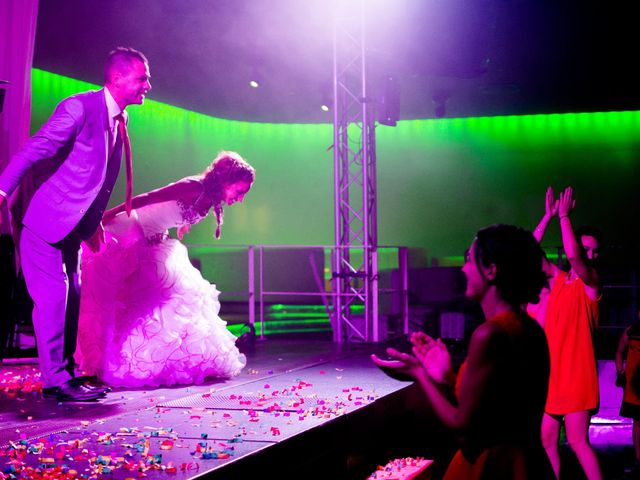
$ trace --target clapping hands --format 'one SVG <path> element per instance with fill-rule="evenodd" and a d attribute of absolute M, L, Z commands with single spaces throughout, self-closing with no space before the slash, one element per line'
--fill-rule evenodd
<path fill-rule="evenodd" d="M 567 217 L 570 215 L 575 206 L 575 201 L 573 198 L 573 191 L 572 187 L 567 187 L 564 191 L 560 193 L 559 198 L 557 202 L 558 206 L 558 215 L 560 218 Z"/>
<path fill-rule="evenodd" d="M 419 378 L 422 372 L 422 367 L 419 361 L 413 355 L 399 351 L 393 348 L 388 348 L 386 352 L 390 359 L 383 359 L 374 354 L 371 355 L 372 361 L 390 376 L 398 380 L 409 380 Z"/>
<path fill-rule="evenodd" d="M 436 340 L 422 332 L 414 332 L 410 338 L 412 346 L 412 354 L 401 352 L 390 347 L 386 352 L 391 358 L 387 360 L 379 358 L 376 354 L 371 356 L 373 362 L 377 365 L 384 369 L 391 370 L 401 375 L 407 375 L 416 379 L 425 374 L 432 380 L 437 383 L 448 383 L 448 379 L 452 377 L 451 358 L 446 346 L 440 339 Z"/>
<path fill-rule="evenodd" d="M 557 200 L 554 197 L 553 187 L 549 186 L 546 191 L 545 200 L 545 216 L 549 219 L 556 215 L 563 217 L 569 216 L 575 206 L 575 201 L 573 198 L 573 188 L 569 186 L 564 189 L 560 194 Z"/>
<path fill-rule="evenodd" d="M 550 185 L 546 190 L 545 201 L 545 212 L 546 216 L 550 219 L 558 213 L 559 201 L 554 199 L 554 194 L 553 189 Z"/>
<path fill-rule="evenodd" d="M 416 357 L 420 362 L 430 378 L 437 383 L 447 383 L 452 375 L 451 357 L 446 346 L 440 338 L 436 340 L 422 332 L 414 332 L 411 337 L 411 341 L 413 345 L 412 351 Z"/>

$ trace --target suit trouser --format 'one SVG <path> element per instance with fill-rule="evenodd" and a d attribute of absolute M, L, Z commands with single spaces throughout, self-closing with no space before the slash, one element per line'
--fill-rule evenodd
<path fill-rule="evenodd" d="M 21 261 L 26 284 L 34 305 L 32 317 L 44 387 L 59 386 L 74 377 L 74 363 L 73 356 L 76 347 L 80 298 L 80 239 L 74 231 L 61 241 L 55 244 L 49 244 L 23 225 L 20 240 L 20 249 Z"/>

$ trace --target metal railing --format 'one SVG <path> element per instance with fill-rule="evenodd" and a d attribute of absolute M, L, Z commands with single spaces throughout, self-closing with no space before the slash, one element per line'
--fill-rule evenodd
<path fill-rule="evenodd" d="M 347 248 L 343 246 L 323 245 L 235 245 L 222 246 L 200 245 L 186 245 L 190 251 L 203 250 L 206 255 L 224 255 L 226 250 L 244 250 L 246 257 L 246 290 L 223 291 L 225 295 L 247 298 L 248 323 L 260 338 L 264 338 L 266 317 L 265 308 L 273 297 L 286 297 L 290 299 L 306 298 L 317 299 L 314 303 L 323 305 L 331 322 L 332 329 L 336 328 L 335 314 L 334 310 L 336 303 L 358 305 L 365 305 L 357 292 L 337 292 L 332 290 L 333 280 L 338 273 L 332 271 L 337 250 Z M 390 266 L 389 270 L 398 270 L 398 285 L 380 289 L 380 295 L 397 295 L 399 311 L 391 313 L 400 318 L 402 333 L 407 334 L 409 330 L 408 283 L 408 248 L 397 246 L 381 246 L 377 248 L 382 253 Z M 277 251 L 286 255 L 287 251 L 291 253 L 292 260 L 279 265 L 269 265 L 269 256 Z M 322 253 L 322 260 L 293 253 L 308 251 L 312 254 Z M 313 289 L 299 290 L 292 288 L 299 278 L 306 280 L 297 282 L 303 286 L 313 286 Z M 375 322 L 387 321 L 386 312 L 381 312 Z M 350 247 L 353 255 L 361 254 L 362 247 Z M 280 285 L 270 285 L 269 280 L 274 278 L 274 273 L 280 276 L 275 283 Z M 207 278 L 214 283 L 221 279 Z M 307 264 L 302 263 L 304 258 L 308 259 Z M 286 272 L 275 270 L 287 268 Z M 206 270 L 204 263 L 200 269 Z M 196 258 L 203 258 L 201 253 Z M 286 278 L 288 274 L 290 283 Z"/>

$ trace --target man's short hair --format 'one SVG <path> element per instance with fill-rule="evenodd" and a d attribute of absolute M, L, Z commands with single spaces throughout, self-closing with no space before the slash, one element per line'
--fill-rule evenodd
<path fill-rule="evenodd" d="M 144 54 L 137 50 L 127 47 L 118 47 L 109 53 L 105 64 L 104 77 L 105 84 L 110 82 L 112 79 L 112 75 L 114 71 L 118 71 L 122 72 L 129 69 L 135 61 L 140 61 L 148 65 L 148 61 Z"/>

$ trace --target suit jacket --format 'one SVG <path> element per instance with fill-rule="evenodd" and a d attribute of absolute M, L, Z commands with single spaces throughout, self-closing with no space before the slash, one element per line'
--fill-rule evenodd
<path fill-rule="evenodd" d="M 108 158 L 109 122 L 104 90 L 76 94 L 62 101 L 46 123 L 24 146 L 13 158 L 0 177 L 0 188 L 10 196 L 27 174 L 33 178 L 35 188 L 24 202 L 19 211 L 14 211 L 14 218 L 48 243 L 56 243 L 66 237 L 78 224 L 89 210 L 102 188 L 105 181 Z M 118 141 L 112 154 L 112 159 L 120 163 L 123 145 Z M 101 215 L 105 205 L 100 208 L 91 208 L 94 215 Z M 100 217 L 91 222 L 97 227 Z"/>

